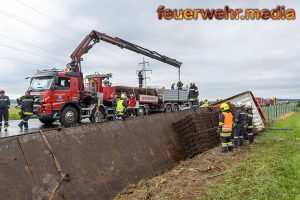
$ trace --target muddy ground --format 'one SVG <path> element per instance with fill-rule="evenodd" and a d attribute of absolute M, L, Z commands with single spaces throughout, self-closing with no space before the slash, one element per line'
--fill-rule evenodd
<path fill-rule="evenodd" d="M 184 200 L 188 200 L 195 199 L 203 194 L 205 190 L 221 178 L 231 166 L 238 162 L 239 160 L 244 159 L 253 147 L 249 145 L 247 145 L 237 149 L 233 152 L 230 152 L 225 154 L 220 152 L 220 147 L 213 148 L 191 159 L 182 162 L 172 169 L 159 176 L 157 176 L 148 180 L 141 180 L 134 185 L 131 185 L 119 194 L 115 199 L 119 200 L 150 199 L 157 200 L 166 199 L 175 200 L 179 199 Z"/>

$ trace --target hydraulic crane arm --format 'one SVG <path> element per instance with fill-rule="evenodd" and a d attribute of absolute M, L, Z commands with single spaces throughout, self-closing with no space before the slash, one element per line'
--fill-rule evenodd
<path fill-rule="evenodd" d="M 152 51 L 132 43 L 126 41 L 116 37 L 112 37 L 100 32 L 94 31 L 93 30 L 90 34 L 85 37 L 85 38 L 75 50 L 72 54 L 71 57 L 72 60 L 70 64 L 74 69 L 77 72 L 81 73 L 80 62 L 82 59 L 82 55 L 88 52 L 96 43 L 100 42 L 100 40 L 119 46 L 121 48 L 127 49 L 146 56 L 160 61 L 173 66 L 179 69 L 180 69 L 182 63 L 176 60 L 160 54 L 154 51 Z"/>

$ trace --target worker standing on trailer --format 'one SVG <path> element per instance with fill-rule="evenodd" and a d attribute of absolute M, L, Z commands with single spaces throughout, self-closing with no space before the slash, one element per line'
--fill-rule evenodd
<path fill-rule="evenodd" d="M 135 94 L 134 96 L 134 94 L 130 94 L 130 98 L 128 98 L 129 110 L 130 115 L 134 117 L 136 116 L 135 108 L 136 104 Z"/>
<path fill-rule="evenodd" d="M 9 127 L 8 120 L 9 116 L 10 100 L 8 96 L 5 96 L 5 93 L 2 89 L 0 92 L 0 132 L 2 128 L 2 121 L 4 117 L 4 131 L 7 131 L 8 125 Z"/>
<path fill-rule="evenodd" d="M 198 93 L 198 88 L 195 84 L 195 82 L 191 82 L 190 85 L 188 97 L 189 101 L 191 101 L 191 106 L 193 111 L 196 112 L 196 106 L 198 101 L 199 91 Z"/>
<path fill-rule="evenodd" d="M 18 99 L 17 100 L 18 105 L 22 106 L 21 107 L 21 121 L 18 126 L 19 126 L 22 131 L 24 125 L 24 130 L 28 130 L 28 121 L 33 113 L 33 107 L 34 103 L 38 103 L 39 99 L 32 96 L 31 96 L 29 91 L 26 91 L 24 96 L 23 96 Z"/>
<path fill-rule="evenodd" d="M 247 114 L 247 126 L 246 124 L 248 137 L 249 144 L 253 144 L 254 142 L 253 125 L 253 111 L 252 106 L 250 102 L 249 102 L 245 104 L 245 106 Z"/>
<path fill-rule="evenodd" d="M 128 103 L 126 95 L 123 93 L 122 92 L 120 100 L 118 100 L 117 105 L 116 112 L 117 110 L 117 116 L 118 118 L 122 118 L 123 120 L 127 119 L 125 117 L 126 108 L 128 107 Z"/>
<path fill-rule="evenodd" d="M 233 149 L 232 138 L 231 138 L 233 123 L 233 118 L 232 114 L 229 109 L 229 105 L 226 103 L 222 103 L 224 104 L 221 104 L 220 108 L 222 112 L 219 116 L 219 127 L 218 131 L 220 134 L 221 141 L 222 145 L 222 147 L 221 151 L 223 152 L 232 151 Z"/>
<path fill-rule="evenodd" d="M 246 122 L 247 118 L 247 114 L 244 108 L 242 103 L 241 102 L 237 102 L 236 107 L 237 107 L 237 111 L 235 117 L 235 121 L 234 138 L 234 145 L 235 147 L 244 145 L 243 144 L 243 139 L 244 141 L 243 134 L 245 131 Z"/>

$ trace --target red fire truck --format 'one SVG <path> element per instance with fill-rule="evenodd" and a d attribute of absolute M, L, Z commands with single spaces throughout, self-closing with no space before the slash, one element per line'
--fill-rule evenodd
<path fill-rule="evenodd" d="M 93 31 L 84 38 L 84 39 L 71 55 L 71 61 L 67 66 L 65 70 L 55 70 L 57 69 L 39 71 L 31 78 L 31 82 L 29 88 L 30 94 L 39 98 L 41 103 L 34 106 L 34 113 L 43 124 L 51 124 L 57 120 L 59 120 L 62 125 L 67 126 L 73 125 L 82 120 L 88 118 L 92 121 L 97 105 L 101 107 L 101 111 L 103 115 L 103 119 L 110 116 L 110 103 L 113 96 L 116 92 L 116 88 L 110 85 L 109 80 L 112 74 L 97 74 L 89 75 L 84 78 L 81 67 L 82 55 L 86 53 L 97 43 L 103 41 L 135 52 L 173 66 L 180 69 L 182 63 L 176 60 L 139 46 L 128 42 L 119 38 L 109 36 L 103 33 L 95 31 Z M 152 100 L 151 97 L 144 96 L 149 101 L 154 101 L 153 97 L 158 95 L 152 95 Z M 138 97 L 143 99 L 143 95 Z"/>

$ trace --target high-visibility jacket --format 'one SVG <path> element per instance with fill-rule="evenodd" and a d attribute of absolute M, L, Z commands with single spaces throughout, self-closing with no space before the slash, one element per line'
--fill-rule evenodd
<path fill-rule="evenodd" d="M 127 100 L 121 99 L 119 101 L 118 99 L 116 110 L 118 114 L 124 114 L 125 110 L 125 107 L 126 109 L 128 105 Z"/>
<path fill-rule="evenodd" d="M 33 113 L 33 106 L 35 102 L 36 104 L 39 100 L 39 99 L 32 96 L 23 96 L 19 99 L 17 99 L 17 102 L 20 106 L 21 104 L 21 109 L 24 115 L 32 115 Z"/>
<path fill-rule="evenodd" d="M 219 127 L 221 128 L 221 132 L 223 132 L 220 134 L 224 133 L 228 133 L 228 134 L 230 133 L 231 135 L 233 123 L 233 117 L 231 113 L 229 112 L 222 112 L 222 114 L 220 114 L 219 119 Z"/>
<path fill-rule="evenodd" d="M 209 106 L 209 101 L 208 100 L 204 100 L 204 104 L 208 106 Z"/>

